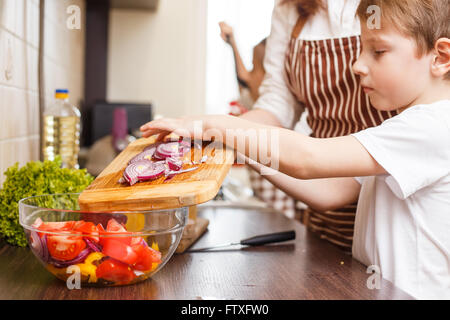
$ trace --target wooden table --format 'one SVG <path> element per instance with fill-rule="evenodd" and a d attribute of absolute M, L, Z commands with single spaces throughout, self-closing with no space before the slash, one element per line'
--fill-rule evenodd
<path fill-rule="evenodd" d="M 366 274 L 366 267 L 335 247 L 307 231 L 302 224 L 286 218 L 279 213 L 265 209 L 221 208 L 205 206 L 199 208 L 198 215 L 210 219 L 209 229 L 192 248 L 230 242 L 258 234 L 296 229 L 297 237 L 295 241 L 253 248 L 231 249 L 212 252 L 185 253 L 173 256 L 164 268 L 151 279 L 138 284 L 124 287 L 67 289 L 66 284 L 53 276 L 43 267 L 27 248 L 12 247 L 4 243 L 0 243 L 0 299 L 185 299 L 189 300 L 206 299 L 259 299 L 264 300 L 275 299 L 279 300 L 310 299 L 413 299 L 388 281 L 381 280 L 381 289 L 368 289 L 366 284 L 370 274 Z"/>

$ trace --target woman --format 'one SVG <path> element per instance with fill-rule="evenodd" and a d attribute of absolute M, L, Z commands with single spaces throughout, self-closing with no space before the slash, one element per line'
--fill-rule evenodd
<path fill-rule="evenodd" d="M 233 51 L 234 58 L 235 62 L 237 79 L 239 84 L 240 97 L 239 101 L 247 110 L 251 110 L 255 102 L 259 97 L 259 89 L 265 75 L 265 71 L 263 65 L 265 53 L 266 39 L 264 39 L 253 48 L 253 69 L 248 71 L 243 62 L 237 46 L 234 34 L 232 27 L 224 22 L 220 22 L 221 36 L 224 41 L 229 44 Z M 282 190 L 278 189 L 272 184 L 255 171 L 250 169 L 249 172 L 250 183 L 256 197 L 263 201 L 266 205 L 284 213 L 288 217 L 293 218 L 295 215 L 295 199 L 285 194 Z"/>
<path fill-rule="evenodd" d="M 395 115 L 397 112 L 380 112 L 371 107 L 367 96 L 362 90 L 358 79 L 351 69 L 361 50 L 359 21 L 356 17 L 356 10 L 360 0 L 285 0 L 276 4 L 273 14 L 271 34 L 268 38 L 264 65 L 266 72 L 266 76 L 260 88 L 260 97 L 256 102 L 253 110 L 241 116 L 248 120 L 292 129 L 298 121 L 303 112 L 307 110 L 307 122 L 312 131 L 311 136 L 321 138 L 328 138 L 346 135 L 381 124 L 385 120 Z M 333 212 L 317 212 L 309 208 L 299 212 L 299 217 L 310 229 L 319 233 L 324 238 L 346 250 L 351 250 L 356 206 L 350 206 Z M 264 177 L 282 190 L 292 178 L 280 173 Z M 255 170 L 261 170 L 257 165 L 253 165 Z"/>
<path fill-rule="evenodd" d="M 245 108 L 250 110 L 253 106 L 254 102 L 259 98 L 259 88 L 264 78 L 265 72 L 263 65 L 265 51 L 266 39 L 264 39 L 257 44 L 253 49 L 253 56 L 252 60 L 253 66 L 253 70 L 248 70 L 244 64 L 238 49 L 236 41 L 232 27 L 224 22 L 220 22 L 219 26 L 221 30 L 221 37 L 232 49 L 235 62 L 236 73 L 241 97 L 241 102 Z"/>

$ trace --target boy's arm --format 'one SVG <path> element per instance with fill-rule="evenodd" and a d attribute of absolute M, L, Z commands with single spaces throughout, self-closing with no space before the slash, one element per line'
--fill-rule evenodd
<path fill-rule="evenodd" d="M 191 118 L 187 117 L 176 119 L 159 119 L 151 122 L 141 127 L 144 138 L 159 133 L 159 141 L 172 132 L 181 136 L 187 136 L 195 139 L 212 140 L 218 140 L 223 142 L 229 147 L 255 161 L 298 179 L 312 179 L 350 177 L 360 177 L 387 174 L 386 170 L 380 166 L 358 140 L 352 136 L 348 136 L 328 139 L 320 139 L 312 138 L 290 130 L 260 124 L 232 116 L 216 115 L 210 115 Z"/>
<path fill-rule="evenodd" d="M 239 116 L 239 118 L 258 123 L 276 127 L 282 127 L 282 126 L 275 114 L 269 111 L 262 109 L 255 108 L 245 113 L 244 114 Z"/>
<path fill-rule="evenodd" d="M 228 116 L 205 116 L 204 121 L 204 138 L 222 139 L 225 144 L 238 152 L 255 161 L 298 179 L 314 179 L 348 177 L 380 175 L 388 173 L 380 166 L 357 139 L 351 136 L 326 139 L 315 139 L 287 129 L 271 127 Z"/>
<path fill-rule="evenodd" d="M 284 174 L 261 165 L 261 164 L 251 161 L 247 162 L 251 168 L 259 173 L 263 172 L 267 174 L 262 176 L 278 188 L 293 198 L 306 204 L 313 209 L 322 212 L 337 209 L 349 204 L 355 203 L 358 199 L 361 186 L 354 178 L 340 178 L 322 179 L 304 180 L 296 179 Z"/>

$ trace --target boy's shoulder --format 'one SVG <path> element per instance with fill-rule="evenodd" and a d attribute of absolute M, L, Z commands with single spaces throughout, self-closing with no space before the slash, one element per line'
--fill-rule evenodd
<path fill-rule="evenodd" d="M 428 124 L 431 125 L 438 123 L 445 123 L 447 127 L 450 131 L 450 100 L 442 100 L 429 104 L 422 104 L 413 106 L 407 109 L 400 114 L 393 118 L 397 118 L 405 120 L 409 119 L 413 120 L 424 121 L 424 125 L 428 119 Z"/>
<path fill-rule="evenodd" d="M 420 110 L 421 111 L 427 111 L 436 112 L 434 111 L 443 112 L 450 112 L 450 100 L 441 100 L 428 104 L 420 104 L 412 106 L 404 111 L 404 113 L 408 113 L 407 112 Z"/>

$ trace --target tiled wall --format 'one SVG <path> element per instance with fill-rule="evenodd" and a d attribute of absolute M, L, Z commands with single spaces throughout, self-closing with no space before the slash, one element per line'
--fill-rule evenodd
<path fill-rule="evenodd" d="M 0 0 L 0 185 L 4 180 L 3 172 L 17 161 L 22 166 L 30 160 L 39 160 L 39 117 L 38 72 L 39 23 L 39 0 Z M 78 107 L 84 91 L 83 81 L 84 73 L 84 26 L 85 0 L 46 0 L 44 19 L 45 26 L 44 65 L 44 86 L 46 94 L 46 103 L 51 102 L 55 88 L 68 88 L 70 92 L 70 101 Z M 77 5 L 81 12 L 81 30 L 69 30 L 66 23 L 71 14 L 66 11 L 69 5 Z"/>

